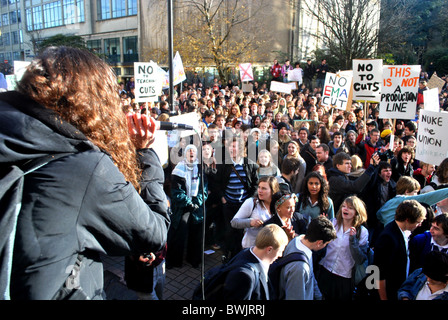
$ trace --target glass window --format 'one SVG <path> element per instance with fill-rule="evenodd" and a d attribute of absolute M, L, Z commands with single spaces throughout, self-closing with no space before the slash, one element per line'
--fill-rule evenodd
<path fill-rule="evenodd" d="M 126 0 L 112 0 L 112 17 L 114 18 L 126 16 Z"/>
<path fill-rule="evenodd" d="M 42 9 L 41 6 L 37 6 L 32 8 L 33 18 L 33 30 L 36 30 L 43 29 L 42 13 Z"/>
<path fill-rule="evenodd" d="M 112 18 L 111 17 L 111 13 L 109 0 L 98 0 L 97 2 L 98 16 L 98 20 L 103 20 Z"/>
<path fill-rule="evenodd" d="M 10 33 L 2 33 L 2 42 L 4 46 L 7 46 L 11 44 L 10 39 Z"/>
<path fill-rule="evenodd" d="M 101 53 L 102 51 L 101 40 L 88 40 L 86 43 L 87 48 L 91 51 L 95 53 Z"/>
<path fill-rule="evenodd" d="M 57 1 L 47 4 L 46 3 L 43 7 L 44 13 L 44 22 L 45 28 L 49 28 L 53 27 L 60 26 L 62 25 L 62 21 L 61 2 Z"/>
<path fill-rule="evenodd" d="M 120 61 L 121 52 L 120 47 L 120 39 L 118 38 L 113 38 L 109 39 L 105 39 L 104 42 L 104 52 L 108 59 L 110 63 L 116 63 Z"/>
<path fill-rule="evenodd" d="M 12 11 L 9 13 L 10 23 L 12 24 L 16 24 L 18 21 L 17 17 L 17 13 L 16 11 Z"/>
<path fill-rule="evenodd" d="M 127 5 L 128 3 L 128 15 L 136 15 L 138 13 L 137 10 L 137 0 L 128 0 Z"/>
<path fill-rule="evenodd" d="M 32 11 L 31 9 L 30 9 L 26 9 L 26 25 L 27 31 L 32 31 L 33 29 Z"/>
<path fill-rule="evenodd" d="M 138 49 L 137 36 L 134 36 L 130 37 L 124 37 L 123 40 L 123 55 L 124 53 L 123 60 L 125 62 L 138 62 Z"/>
<path fill-rule="evenodd" d="M 64 9 L 63 11 L 64 13 L 64 24 L 72 24 L 76 23 L 83 22 L 85 21 L 84 8 L 84 1 L 66 0 L 63 5 Z"/>
<path fill-rule="evenodd" d="M 12 40 L 12 44 L 19 44 L 20 42 L 20 40 L 19 31 L 13 31 L 12 33 L 11 31 Z"/>
<path fill-rule="evenodd" d="M 4 26 L 9 25 L 9 15 L 8 13 L 4 13 L 3 15 L 2 13 L 2 25 Z"/>

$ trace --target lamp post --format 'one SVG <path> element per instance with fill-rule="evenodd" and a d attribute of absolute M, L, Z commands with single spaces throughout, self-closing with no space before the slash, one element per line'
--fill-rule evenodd
<path fill-rule="evenodd" d="M 173 24 L 172 17 L 173 13 L 172 6 L 172 0 L 167 0 L 168 2 L 168 11 L 167 9 L 168 15 L 168 43 L 169 65 L 169 103 L 171 110 L 171 111 L 174 115 L 175 110 L 174 105 L 174 88 L 173 83 L 174 79 L 173 70 Z"/>

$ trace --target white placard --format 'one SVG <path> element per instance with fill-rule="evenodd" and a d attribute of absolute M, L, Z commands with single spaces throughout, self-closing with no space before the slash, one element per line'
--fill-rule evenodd
<path fill-rule="evenodd" d="M 448 124 L 448 112 L 435 112 L 422 109 L 419 113 L 419 121 L 417 137 L 416 155 L 416 159 L 430 164 L 439 165 L 444 159 L 448 157 L 448 136 L 445 131 Z"/>
<path fill-rule="evenodd" d="M 251 63 L 242 63 L 244 64 L 239 64 L 239 66 L 241 82 L 249 81 L 253 81 L 254 79 Z"/>
<path fill-rule="evenodd" d="M 424 90 L 423 93 L 424 105 L 424 109 L 428 111 L 430 111 L 439 112 L 440 108 L 439 96 L 439 92 L 438 88 L 434 88 L 432 89 Z"/>
<path fill-rule="evenodd" d="M 381 97 L 379 118 L 398 119 L 415 119 L 417 103 L 419 76 L 421 67 L 418 65 L 403 65 L 397 66 L 392 65 L 388 66 L 383 66 L 383 83 L 381 93 Z"/>
<path fill-rule="evenodd" d="M 322 91 L 322 96 L 321 105 L 346 110 L 350 108 L 352 101 L 352 83 L 353 77 L 351 72 L 347 72 L 343 71 L 336 74 L 327 72 L 324 87 Z"/>
<path fill-rule="evenodd" d="M 161 95 L 162 89 L 163 79 L 161 78 L 157 64 L 152 61 L 147 63 L 137 62 L 134 63 L 135 94 L 135 101 L 137 102 L 158 101 L 158 97 Z"/>
<path fill-rule="evenodd" d="M 292 88 L 290 84 L 291 83 L 286 83 L 275 81 L 271 81 L 270 87 L 270 91 L 273 92 L 280 92 L 284 93 L 291 94 Z"/>
<path fill-rule="evenodd" d="M 303 80 L 302 74 L 303 70 L 300 68 L 296 68 L 294 69 L 289 71 L 288 74 L 288 80 L 289 82 L 293 82 L 293 81 L 297 82 L 301 84 Z"/>
<path fill-rule="evenodd" d="M 358 100 L 374 102 L 381 102 L 381 92 L 383 72 L 383 66 L 382 59 L 373 59 L 369 60 L 359 59 L 353 59 L 353 100 Z"/>

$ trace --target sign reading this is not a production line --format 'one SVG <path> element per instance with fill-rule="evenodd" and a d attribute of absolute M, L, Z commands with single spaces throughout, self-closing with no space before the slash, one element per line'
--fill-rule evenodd
<path fill-rule="evenodd" d="M 134 69 L 135 91 L 135 102 L 144 102 L 157 101 L 159 96 L 161 95 L 163 80 L 163 78 L 159 72 L 157 64 L 151 61 L 152 62 L 146 63 L 138 62 L 134 63 Z"/>

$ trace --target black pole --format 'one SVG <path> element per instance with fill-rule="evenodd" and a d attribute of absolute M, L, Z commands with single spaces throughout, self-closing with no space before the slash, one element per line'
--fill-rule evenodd
<path fill-rule="evenodd" d="M 172 0 L 168 0 L 168 43 L 169 65 L 169 100 L 168 100 L 171 110 L 172 114 L 173 113 L 175 112 L 174 105 L 174 88 L 173 84 L 174 80 L 173 69 L 173 27 L 172 16 L 173 12 L 172 7 Z"/>

